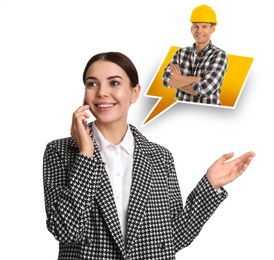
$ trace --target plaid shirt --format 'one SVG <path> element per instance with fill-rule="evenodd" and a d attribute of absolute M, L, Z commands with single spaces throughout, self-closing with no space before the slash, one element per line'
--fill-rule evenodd
<path fill-rule="evenodd" d="M 163 82 L 164 86 L 169 87 L 169 81 L 172 75 L 170 69 L 169 65 L 173 63 L 174 64 L 178 64 L 180 67 L 182 75 L 189 76 L 199 76 L 203 78 L 199 81 L 192 84 L 194 90 L 196 94 L 196 96 L 187 93 L 181 90 L 177 89 L 175 96 L 175 100 L 176 99 L 183 101 L 189 101 L 201 103 L 210 104 L 221 105 L 220 100 L 221 85 L 228 66 L 228 61 L 226 53 L 222 50 L 213 45 L 211 41 L 200 53 L 196 53 L 195 48 L 195 43 L 191 46 L 183 48 L 177 50 L 168 66 L 165 69 L 163 77 Z"/>

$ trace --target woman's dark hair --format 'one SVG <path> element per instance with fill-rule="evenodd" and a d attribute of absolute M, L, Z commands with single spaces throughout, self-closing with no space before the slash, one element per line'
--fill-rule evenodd
<path fill-rule="evenodd" d="M 134 87 L 139 83 L 138 74 L 136 68 L 131 60 L 125 55 L 119 52 L 107 52 L 103 53 L 100 53 L 93 56 L 87 63 L 83 73 L 83 79 L 84 85 L 86 82 L 86 74 L 90 66 L 95 62 L 100 60 L 112 62 L 114 63 L 123 69 L 126 73 L 130 80 L 132 88 L 133 87 Z"/>

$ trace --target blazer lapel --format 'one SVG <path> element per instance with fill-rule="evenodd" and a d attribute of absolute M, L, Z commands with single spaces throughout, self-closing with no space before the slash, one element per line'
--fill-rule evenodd
<path fill-rule="evenodd" d="M 118 216 L 115 202 L 110 182 L 106 172 L 104 168 L 101 173 L 97 192 L 95 196 L 96 201 L 97 201 L 103 217 L 113 237 L 120 249 L 123 255 L 125 256 L 125 246 Z"/>
<path fill-rule="evenodd" d="M 125 244 L 124 241 L 120 225 L 120 223 L 117 211 L 113 193 L 111 185 L 109 178 L 105 169 L 105 165 L 100 154 L 99 149 L 95 141 L 94 142 L 94 152 L 93 159 L 97 164 L 98 178 L 97 189 L 96 193 L 94 197 L 98 204 L 101 211 L 103 217 L 114 239 L 121 251 L 124 256 L 126 256 Z M 72 137 L 72 140 L 71 146 L 79 151 L 76 143 Z M 90 123 L 90 136 L 94 141 L 92 130 L 92 123 Z"/>
<path fill-rule="evenodd" d="M 99 175 L 97 190 L 95 195 L 95 199 L 98 204 L 103 217 L 113 237 L 121 251 L 124 256 L 126 255 L 125 248 L 125 244 L 123 238 L 117 211 L 113 193 L 111 185 L 109 178 L 105 169 L 104 163 L 102 160 L 97 144 L 94 141 L 94 160 L 99 164 L 101 164 L 101 167 L 98 167 Z M 91 134 L 92 137 L 92 131 Z"/>
<path fill-rule="evenodd" d="M 127 240 L 127 249 L 123 238 L 113 193 L 111 185 L 100 154 L 99 149 L 96 143 L 94 145 L 94 160 L 97 160 L 102 166 L 100 168 L 97 191 L 95 195 L 95 199 L 98 203 L 104 219 L 113 237 L 125 258 L 126 258 L 126 249 L 128 253 L 134 245 L 135 238 L 138 236 L 144 213 L 149 196 L 153 171 L 150 156 L 151 148 L 147 139 L 134 127 L 130 125 L 130 127 L 135 139 L 135 148 L 134 153 L 132 183 L 129 204 L 128 212 L 127 235 L 126 242 Z M 92 137 L 92 130 L 91 135 Z"/>
<path fill-rule="evenodd" d="M 148 155 L 149 151 L 146 146 L 148 145 L 148 141 L 144 138 L 140 134 L 135 128 L 131 128 L 135 137 L 135 143 L 134 160 L 133 169 L 132 184 L 128 212 L 127 235 L 127 251 L 129 252 L 134 243 L 135 238 L 139 233 L 139 229 L 143 219 L 144 213 L 149 196 L 151 185 L 151 180 L 153 172 L 151 163 Z"/>

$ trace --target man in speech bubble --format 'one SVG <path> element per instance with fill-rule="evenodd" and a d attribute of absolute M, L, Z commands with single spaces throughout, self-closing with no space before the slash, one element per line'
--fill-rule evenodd
<path fill-rule="evenodd" d="M 228 60 L 226 52 L 212 44 L 211 39 L 212 32 L 214 33 L 217 22 L 216 14 L 212 8 L 207 5 L 200 5 L 193 10 L 190 18 L 191 26 L 191 32 L 195 41 L 195 42 L 192 46 L 181 48 L 177 50 L 168 66 L 164 69 L 163 82 L 164 86 L 171 88 L 176 88 L 175 99 L 181 101 L 188 101 L 206 104 L 221 105 L 220 99 L 221 87 L 224 76 L 227 70 Z"/>

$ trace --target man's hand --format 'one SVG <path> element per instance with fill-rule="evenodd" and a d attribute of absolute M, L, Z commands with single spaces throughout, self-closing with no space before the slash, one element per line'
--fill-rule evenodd
<path fill-rule="evenodd" d="M 171 64 L 170 67 L 171 72 L 178 75 L 182 75 L 181 71 L 178 65 L 179 64 Z"/>
<path fill-rule="evenodd" d="M 200 80 L 201 78 L 202 77 L 194 76 L 184 76 L 182 73 L 180 68 L 178 64 L 170 64 L 169 67 L 172 74 L 173 72 L 173 74 L 170 79 L 169 84 L 171 87 L 179 89 L 189 94 L 196 96 L 196 94 L 192 86 L 192 84 Z"/>
<path fill-rule="evenodd" d="M 241 175 L 247 168 L 255 155 L 256 154 L 252 152 L 248 152 L 233 160 L 229 161 L 228 160 L 232 158 L 234 155 L 234 153 L 231 153 L 225 154 L 213 163 L 208 169 L 206 175 L 209 181 L 214 188 L 219 188 L 233 181 Z"/>

